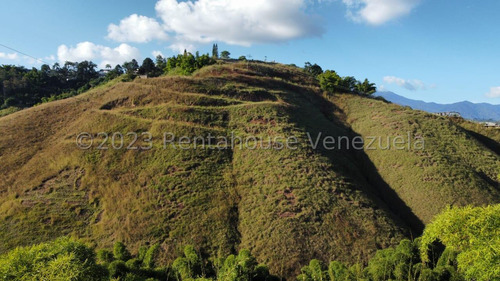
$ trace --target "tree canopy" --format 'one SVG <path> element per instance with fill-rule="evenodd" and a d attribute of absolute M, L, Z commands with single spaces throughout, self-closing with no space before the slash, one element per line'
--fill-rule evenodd
<path fill-rule="evenodd" d="M 318 75 L 317 78 L 322 89 L 331 92 L 335 92 L 339 91 L 357 93 L 366 95 L 370 95 L 376 92 L 376 88 L 374 83 L 370 83 L 367 78 L 363 82 L 356 80 L 356 77 L 350 76 L 342 77 L 333 70 L 326 70 L 326 71 Z"/>
<path fill-rule="evenodd" d="M 449 249 L 458 252 L 457 258 L 459 270 L 465 274 L 466 278 L 473 280 L 493 280 L 500 277 L 500 205 L 492 205 L 494 206 L 480 207 L 449 208 L 434 219 L 432 223 L 427 226 L 422 237 L 421 253 L 423 261 L 428 262 L 430 261 L 428 250 L 434 242 L 438 241 L 442 243 Z"/>
<path fill-rule="evenodd" d="M 230 59 L 230 57 L 231 53 L 225 50 L 223 51 L 222 51 L 220 55 L 222 59 Z"/>

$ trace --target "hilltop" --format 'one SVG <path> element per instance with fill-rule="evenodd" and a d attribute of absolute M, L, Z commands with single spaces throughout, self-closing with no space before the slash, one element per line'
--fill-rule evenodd
<path fill-rule="evenodd" d="M 227 62 L 205 67 L 190 76 L 167 76 L 123 82 L 117 79 L 75 97 L 47 103 L 0 117 L 0 193 L 0 251 L 4 252 L 17 246 L 52 240 L 69 234 L 84 238 L 100 247 L 108 247 L 118 240 L 126 242 L 135 251 L 145 242 L 160 243 L 160 261 L 170 263 L 186 244 L 192 244 L 209 256 L 223 256 L 243 248 L 249 249 L 258 261 L 269 265 L 273 273 L 286 277 L 295 276 L 299 268 L 313 258 L 327 261 L 336 259 L 349 263 L 364 262 L 378 249 L 396 245 L 405 238 L 418 236 L 428 222 L 447 206 L 480 205 L 499 203 L 498 173 L 500 165 L 497 139 L 479 128 L 462 126 L 450 120 L 357 94 L 323 92 L 315 79 L 294 66 L 253 62 Z M 175 137 L 175 143 L 181 142 L 180 137 L 255 137 L 267 140 L 269 136 L 297 136 L 298 142 L 295 149 L 252 149 L 237 146 L 219 150 L 214 143 L 203 149 L 194 149 L 195 143 L 186 144 L 191 149 L 180 149 L 164 141 L 166 131 Z M 387 137 L 408 136 L 409 140 L 425 139 L 425 148 L 359 150 L 342 148 L 332 150 L 312 148 L 307 136 L 365 138 L 380 136 L 384 145 Z M 138 133 L 137 149 L 113 149 L 111 139 L 114 132 L 123 134 L 126 146 L 131 143 L 129 132 Z M 90 149 L 79 149 L 74 141 L 81 132 L 88 132 L 96 140 Z M 255 139 L 249 143 L 258 147 L 264 145 Z M 100 150 L 96 147 L 103 142 L 108 149 Z M 110 137 L 105 141 L 103 131 Z"/>

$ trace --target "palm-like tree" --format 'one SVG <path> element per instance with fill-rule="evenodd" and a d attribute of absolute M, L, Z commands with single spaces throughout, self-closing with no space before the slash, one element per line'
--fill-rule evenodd
<path fill-rule="evenodd" d="M 368 95 L 370 95 L 376 92 L 376 87 L 374 83 L 370 83 L 367 78 L 362 83 L 360 82 L 359 81 L 356 87 L 358 92 Z"/>

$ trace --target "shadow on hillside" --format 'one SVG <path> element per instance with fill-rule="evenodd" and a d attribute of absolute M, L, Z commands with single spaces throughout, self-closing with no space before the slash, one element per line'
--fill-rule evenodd
<path fill-rule="evenodd" d="M 395 219 L 400 221 L 403 227 L 409 229 L 411 237 L 417 237 L 422 234 L 424 227 L 423 222 L 413 213 L 411 209 L 398 195 L 395 191 L 382 177 L 379 173 L 377 168 L 365 152 L 364 150 L 349 149 L 333 150 L 319 149 L 315 149 L 329 159 L 333 165 L 345 170 L 348 176 L 352 178 L 358 185 L 363 187 L 363 191 L 369 193 L 376 203 L 380 204 L 380 207 L 387 210 L 394 215 Z M 351 140 L 360 135 L 352 130 L 345 122 L 344 114 L 342 110 L 332 103 L 315 93 L 309 92 L 302 92 L 299 99 L 290 102 L 301 106 L 290 111 L 293 121 L 300 127 L 311 134 L 316 135 L 321 132 L 324 137 L 329 136 L 336 138 L 342 136 L 346 136 Z M 307 103 L 311 103 L 311 109 L 306 109 Z M 317 112 L 319 107 L 321 113 Z"/>
<path fill-rule="evenodd" d="M 385 182 L 385 181 L 378 172 L 377 168 L 364 151 L 360 151 L 358 154 L 359 163 L 362 165 L 361 169 L 367 182 L 372 186 L 376 188 L 378 197 L 387 205 L 389 209 L 406 223 L 410 228 L 412 237 L 417 237 L 421 235 L 425 227 L 424 223 L 415 215 L 411 209 L 399 196 L 389 184 Z"/>
<path fill-rule="evenodd" d="M 492 139 L 488 137 L 473 131 L 467 129 L 459 125 L 458 125 L 460 128 L 470 135 L 475 139 L 486 147 L 491 150 L 498 155 L 500 155 L 500 143 L 499 143 Z"/>

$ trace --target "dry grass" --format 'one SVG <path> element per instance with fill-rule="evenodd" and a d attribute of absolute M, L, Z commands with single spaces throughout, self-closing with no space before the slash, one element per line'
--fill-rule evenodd
<path fill-rule="evenodd" d="M 76 97 L 45 104 L 0 118 L 0 231 L 1 251 L 54 238 L 69 233 L 86 238 L 99 246 L 108 247 L 116 240 L 122 240 L 134 250 L 146 242 L 161 242 L 163 262 L 170 262 L 185 244 L 193 244 L 214 256 L 225 255 L 242 247 L 250 248 L 260 261 L 269 264 L 273 272 L 286 276 L 295 276 L 296 270 L 313 258 L 351 262 L 365 261 L 377 249 L 396 244 L 409 233 L 408 228 L 418 229 L 418 220 L 427 221 L 447 204 L 498 202 L 498 191 L 487 182 L 498 167 L 498 156 L 453 124 L 423 114 L 369 99 L 350 95 L 336 95 L 328 101 L 324 98 L 315 81 L 297 68 L 278 64 L 240 63 L 207 66 L 190 77 L 169 76 L 123 83 L 114 82 Z M 332 136 L 382 134 L 394 135 L 410 129 L 425 135 L 432 150 L 424 153 L 384 151 L 369 152 L 312 150 L 307 144 L 306 133 L 323 133 Z M 297 150 L 196 150 L 162 149 L 162 132 L 171 132 L 179 136 L 227 136 L 233 131 L 239 136 L 299 136 L 300 144 Z M 152 150 L 78 150 L 74 138 L 82 131 L 96 135 L 100 132 L 152 132 L 155 145 Z M 385 196 L 393 189 L 401 198 Z M 445 138 L 440 135 L 443 131 L 450 135 Z"/>

